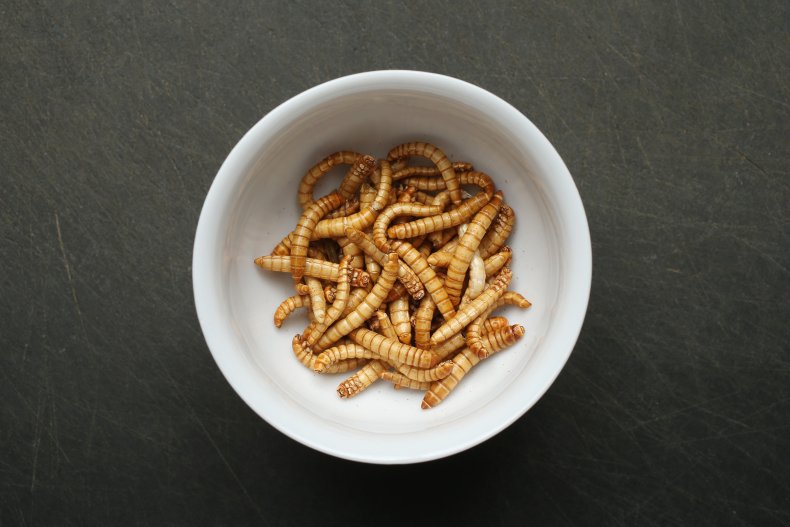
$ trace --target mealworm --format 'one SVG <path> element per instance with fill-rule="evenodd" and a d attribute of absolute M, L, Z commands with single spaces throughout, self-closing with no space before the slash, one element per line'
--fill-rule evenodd
<path fill-rule="evenodd" d="M 405 215 L 422 217 L 435 215 L 439 210 L 437 207 L 424 205 L 410 202 L 411 203 L 397 203 L 390 205 L 382 211 L 376 219 L 374 223 L 372 234 L 373 241 L 379 249 L 385 252 L 388 250 L 387 237 L 387 230 L 391 221 L 398 216 Z"/>
<path fill-rule="evenodd" d="M 328 281 L 337 282 L 339 278 L 339 265 L 331 262 L 306 258 L 304 275 Z M 270 255 L 257 258 L 254 262 L 263 269 L 278 272 L 291 272 L 291 258 L 288 256 L 277 256 Z M 352 276 L 352 285 L 360 287 L 366 287 L 370 282 L 370 277 L 367 273 L 360 269 L 354 269 Z"/>
<path fill-rule="evenodd" d="M 425 369 L 407 365 L 396 364 L 396 368 L 400 374 L 407 378 L 420 382 L 429 382 L 438 380 L 448 376 L 453 368 L 453 362 L 448 360 L 448 361 L 441 362 L 432 368 Z"/>
<path fill-rule="evenodd" d="M 508 246 L 504 246 L 500 251 L 490 256 L 484 260 L 484 269 L 486 277 L 490 277 L 498 273 L 500 269 L 511 261 L 512 257 L 512 249 Z"/>
<path fill-rule="evenodd" d="M 381 270 L 381 265 L 373 257 L 368 254 L 363 250 L 364 256 L 364 260 L 365 268 L 366 272 L 370 275 L 374 284 L 380 274 Z"/>
<path fill-rule="evenodd" d="M 278 328 L 280 328 L 287 317 L 298 308 L 308 306 L 310 301 L 309 298 L 299 295 L 295 295 L 285 299 L 278 307 L 275 311 L 274 316 L 274 325 Z"/>
<path fill-rule="evenodd" d="M 272 250 L 270 253 L 271 255 L 284 256 L 290 256 L 291 240 L 291 232 L 286 237 L 281 240 Z"/>
<path fill-rule="evenodd" d="M 488 228 L 495 218 L 502 203 L 503 194 L 499 190 L 489 202 L 478 211 L 466 226 L 463 233 L 459 233 L 459 242 L 452 259 L 447 269 L 447 277 L 445 281 L 445 288 L 451 301 L 456 305 L 460 302 L 463 283 L 472 258 Z"/>
<path fill-rule="evenodd" d="M 364 268 L 364 257 L 363 253 L 359 247 L 345 237 L 338 237 L 336 240 L 344 256 L 351 256 L 351 267 L 359 269 Z"/>
<path fill-rule="evenodd" d="M 429 295 L 423 298 L 419 306 L 415 311 L 414 318 L 414 336 L 416 348 L 428 348 L 430 341 L 431 323 L 436 307 L 432 297 Z"/>
<path fill-rule="evenodd" d="M 494 317 L 489 317 L 483 322 L 482 331 L 483 334 L 493 331 L 497 330 L 509 325 L 508 318 L 500 316 L 496 316 Z"/>
<path fill-rule="evenodd" d="M 393 301 L 403 297 L 408 296 L 408 292 L 401 282 L 396 282 L 385 300 L 387 304 Z"/>
<path fill-rule="evenodd" d="M 371 350 L 386 360 L 394 361 L 401 364 L 406 364 L 422 368 L 430 368 L 434 366 L 438 363 L 438 359 L 434 353 L 428 350 L 421 349 L 402 343 L 397 340 L 389 338 L 364 328 L 358 328 L 349 334 L 350 338 L 355 342 Z"/>
<path fill-rule="evenodd" d="M 324 217 L 327 219 L 332 219 L 341 218 L 349 215 L 356 212 L 360 209 L 360 200 L 355 195 L 350 198 L 346 199 L 342 205 L 337 209 L 329 213 Z"/>
<path fill-rule="evenodd" d="M 486 322 L 490 326 L 492 323 L 488 317 L 494 311 L 500 307 L 506 305 L 513 305 L 524 308 L 530 307 L 531 303 L 518 293 L 511 291 L 507 291 L 468 326 L 466 334 L 466 346 L 480 358 L 485 358 L 490 354 L 490 350 L 486 347 L 483 336 L 486 332 Z"/>
<path fill-rule="evenodd" d="M 403 375 L 396 372 L 386 372 L 386 371 L 381 374 L 381 379 L 394 383 L 394 388 L 398 390 L 403 388 L 426 391 L 430 388 L 432 382 L 428 381 L 424 382 L 419 382 L 408 378 Z"/>
<path fill-rule="evenodd" d="M 446 321 L 431 337 L 431 343 L 435 345 L 445 340 L 460 331 L 470 323 L 483 312 L 502 295 L 510 282 L 512 278 L 512 272 L 506 266 L 478 297 L 463 306 L 457 311 L 455 316 Z"/>
<path fill-rule="evenodd" d="M 317 357 L 313 355 L 309 349 L 303 346 L 302 341 L 302 336 L 297 334 L 292 341 L 292 348 L 295 355 L 300 362 L 309 369 L 314 370 L 315 361 Z M 343 373 L 361 367 L 366 363 L 366 359 L 350 359 L 338 362 L 324 370 L 324 373 Z"/>
<path fill-rule="evenodd" d="M 324 292 L 324 297 L 326 302 L 331 304 L 335 301 L 337 290 L 334 286 L 325 286 L 323 290 Z"/>
<path fill-rule="evenodd" d="M 306 330 L 303 335 L 308 346 L 313 346 L 330 325 L 332 324 L 342 315 L 348 304 L 351 296 L 351 276 L 353 271 L 350 267 L 350 257 L 344 257 L 339 264 L 339 278 L 334 300 L 328 308 L 323 322 L 317 322 Z"/>
<path fill-rule="evenodd" d="M 381 266 L 386 260 L 387 255 L 379 249 L 368 235 L 358 230 L 349 227 L 344 231 L 347 238 L 355 243 L 365 254 L 373 259 Z M 421 299 L 424 295 L 424 289 L 423 284 L 411 268 L 404 262 L 400 260 L 398 271 L 398 280 L 404 285 L 411 296 L 416 299 Z"/>
<path fill-rule="evenodd" d="M 507 205 L 503 204 L 495 220 L 482 240 L 479 246 L 479 250 L 482 258 L 485 259 L 500 251 L 511 232 L 515 223 L 515 214 L 512 208 Z"/>
<path fill-rule="evenodd" d="M 298 283 L 296 284 L 295 285 L 295 290 L 297 294 L 302 295 L 308 295 L 308 297 L 310 293 L 310 289 L 309 286 L 305 283 Z"/>
<path fill-rule="evenodd" d="M 490 199 L 495 191 L 495 186 L 492 179 L 486 174 L 481 172 L 469 172 L 459 174 L 459 180 L 462 185 L 474 185 L 480 188 Z M 402 181 L 403 184 L 412 186 L 421 191 L 426 191 L 433 192 L 446 190 L 446 186 L 443 180 L 435 177 L 426 177 L 410 177 Z M 394 175 L 392 179 L 397 179 Z"/>
<path fill-rule="evenodd" d="M 421 409 L 428 409 L 434 407 L 442 402 L 458 384 L 469 371 L 482 360 L 469 349 L 465 348 L 452 359 L 454 367 L 448 377 L 434 382 L 426 393 L 421 404 Z M 522 337 L 525 331 L 521 325 L 514 325 L 490 333 L 485 336 L 485 344 L 493 353 L 513 344 Z"/>
<path fill-rule="evenodd" d="M 398 266 L 398 256 L 394 253 L 389 254 L 389 260 L 383 268 L 379 279 L 363 301 L 348 315 L 331 326 L 316 344 L 315 348 L 319 351 L 324 349 L 331 344 L 360 326 L 379 308 L 394 283 Z"/>
<path fill-rule="evenodd" d="M 310 168 L 300 181 L 299 187 L 297 195 L 300 205 L 304 209 L 313 202 L 313 190 L 320 178 L 330 171 L 334 166 L 342 164 L 353 164 L 360 155 L 356 152 L 344 151 L 340 151 L 329 155 Z"/>
<path fill-rule="evenodd" d="M 389 313 L 390 319 L 395 330 L 399 341 L 405 344 L 411 344 L 411 326 L 409 314 L 409 305 L 408 296 L 391 301 L 389 304 Z"/>
<path fill-rule="evenodd" d="M 441 361 L 466 345 L 466 337 L 461 333 L 457 333 L 445 341 L 432 348 L 431 348 Z M 504 317 L 491 317 L 484 322 L 483 327 L 483 334 L 500 329 L 508 325 L 508 320 Z"/>
<path fill-rule="evenodd" d="M 475 251 L 469 265 L 469 270 L 468 285 L 461 302 L 463 304 L 477 297 L 484 290 L 487 276 L 485 270 L 485 265 L 484 261 L 480 256 L 479 251 Z"/>
<path fill-rule="evenodd" d="M 319 324 L 323 322 L 326 316 L 326 301 L 325 301 L 323 288 L 320 280 L 310 277 L 306 277 L 305 280 L 308 287 L 311 306 L 315 320 Z"/>
<path fill-rule="evenodd" d="M 372 202 L 367 206 L 361 207 L 359 212 L 343 218 L 329 219 L 320 221 L 315 227 L 314 234 L 317 238 L 341 237 L 346 226 L 349 226 L 363 231 L 373 224 L 378 214 L 387 206 L 392 183 L 390 165 L 386 161 L 382 161 L 381 166 L 381 176 L 375 196 Z"/>
<path fill-rule="evenodd" d="M 367 155 L 360 155 L 354 162 L 347 172 L 338 189 L 338 193 L 346 199 L 353 197 L 364 181 L 371 174 L 374 169 L 376 164 L 376 160 L 373 156 Z"/>
<path fill-rule="evenodd" d="M 380 332 L 385 336 L 397 340 L 397 334 L 393 325 L 389 317 L 385 311 L 381 310 L 377 310 L 375 314 L 379 323 L 380 328 Z"/>
<path fill-rule="evenodd" d="M 427 261 L 423 255 L 409 243 L 397 240 L 390 242 L 391 248 L 397 252 L 399 256 L 417 275 L 428 293 L 432 297 L 437 308 L 445 319 L 452 318 L 455 314 L 455 310 L 447 295 L 442 282 L 438 277 L 435 271 L 429 266 Z"/>
<path fill-rule="evenodd" d="M 360 206 L 360 210 L 369 207 L 374 201 L 377 194 L 377 190 L 373 187 L 366 183 L 363 183 L 360 189 L 359 200 Z"/>
<path fill-rule="evenodd" d="M 365 288 L 361 287 L 357 287 L 352 289 L 345 307 L 342 312 L 340 316 L 343 317 L 347 316 L 360 305 L 369 292 Z"/>
<path fill-rule="evenodd" d="M 480 193 L 464 201 L 454 209 L 434 216 L 423 217 L 406 223 L 390 226 L 385 234 L 391 238 L 400 239 L 411 238 L 452 227 L 466 222 L 481 208 L 488 202 L 488 198 L 486 194 Z"/>
<path fill-rule="evenodd" d="M 349 378 L 341 382 L 337 389 L 338 394 L 342 398 L 349 398 L 359 393 L 365 389 L 378 379 L 386 370 L 387 366 L 382 362 L 377 360 L 373 360 L 364 365 L 362 368 Z"/>
<path fill-rule="evenodd" d="M 531 307 L 532 303 L 520 294 L 514 291 L 506 291 L 502 296 L 496 303 L 497 307 L 504 305 L 512 305 L 523 308 L 527 308 Z"/>
<path fill-rule="evenodd" d="M 299 220 L 296 227 L 293 232 L 291 250 L 291 274 L 295 282 L 299 282 L 304 275 L 305 269 L 305 260 L 307 256 L 307 250 L 312 232 L 320 218 L 328 212 L 338 207 L 342 202 L 341 196 L 334 192 L 308 205 Z"/>
<path fill-rule="evenodd" d="M 448 191 L 454 204 L 458 204 L 462 201 L 460 181 L 452 164 L 444 153 L 438 148 L 430 143 L 420 142 L 411 142 L 399 145 L 393 148 L 387 155 L 387 159 L 392 161 L 415 155 L 430 159 L 436 166 L 445 182 Z"/>
<path fill-rule="evenodd" d="M 414 166 L 402 168 L 396 171 L 393 167 L 393 179 L 394 181 L 412 177 L 433 177 L 441 175 L 440 170 L 435 167 Z M 466 162 L 453 162 L 452 166 L 460 178 L 462 172 L 468 172 L 473 170 L 473 164 Z M 443 178 L 438 180 L 442 182 L 442 189 L 446 188 Z"/>
<path fill-rule="evenodd" d="M 343 360 L 352 359 L 365 359 L 376 358 L 377 355 L 360 345 L 351 343 L 338 345 L 328 349 L 320 353 L 313 362 L 313 368 L 316 373 L 323 373 L 331 366 Z"/>

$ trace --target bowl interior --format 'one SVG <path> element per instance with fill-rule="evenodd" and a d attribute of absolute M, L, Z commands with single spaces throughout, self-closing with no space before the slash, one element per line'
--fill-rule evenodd
<path fill-rule="evenodd" d="M 208 341 L 226 375 L 245 400 L 274 426 L 310 446 L 343 457 L 383 463 L 426 460 L 455 452 L 485 439 L 511 422 L 536 401 L 558 373 L 570 353 L 566 332 L 571 331 L 571 348 L 579 329 L 562 312 L 562 303 L 580 295 L 566 289 L 573 284 L 567 259 L 575 257 L 562 194 L 552 187 L 552 179 L 566 177 L 556 172 L 558 157 L 536 129 L 520 129 L 512 123 L 529 122 L 519 115 L 504 115 L 500 108 L 468 103 L 458 97 L 419 88 L 373 86 L 323 96 L 273 115 L 265 130 L 252 130 L 229 159 L 236 155 L 233 178 L 228 175 L 215 233 L 216 302 L 227 336 L 220 349 Z M 437 144 L 454 161 L 467 161 L 491 175 L 516 213 L 517 223 L 508 243 L 514 249 L 512 288 L 534 302 L 530 310 L 506 308 L 497 312 L 526 327 L 526 336 L 516 345 L 478 364 L 444 403 L 428 411 L 420 410 L 421 392 L 394 389 L 390 383 L 379 382 L 350 400 L 339 399 L 335 387 L 349 374 L 319 375 L 304 368 L 292 355 L 291 338 L 308 324 L 302 309 L 290 317 L 279 330 L 271 322 L 278 303 L 294 293 L 290 275 L 263 271 L 254 266 L 253 258 L 266 253 L 294 226 L 300 213 L 295 193 L 302 174 L 319 159 L 336 150 L 354 150 L 383 157 L 392 146 L 417 139 Z M 344 168 L 329 173 L 316 193 L 320 195 L 339 184 Z M 223 368 L 221 356 L 234 355 Z M 531 132 L 546 144 L 531 142 Z M 582 292 L 585 307 L 588 292 Z"/>

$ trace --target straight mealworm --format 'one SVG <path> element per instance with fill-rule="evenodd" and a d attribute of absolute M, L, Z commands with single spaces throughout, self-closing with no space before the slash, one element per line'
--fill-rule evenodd
<path fill-rule="evenodd" d="M 446 321 L 431 337 L 431 343 L 435 345 L 445 340 L 454 334 L 459 332 L 489 307 L 502 295 L 512 279 L 512 273 L 510 269 L 505 266 L 492 283 L 476 298 L 460 308 L 454 317 Z"/>
<path fill-rule="evenodd" d="M 485 261 L 480 257 L 479 251 L 475 251 L 469 265 L 469 271 L 468 284 L 462 300 L 462 304 L 467 302 L 472 299 L 476 298 L 484 290 L 487 276 L 485 270 Z"/>
<path fill-rule="evenodd" d="M 386 234 L 391 238 L 400 239 L 412 238 L 459 225 L 466 222 L 481 208 L 488 202 L 488 198 L 486 194 L 480 193 L 464 201 L 456 208 L 446 212 L 432 216 L 423 217 L 409 222 L 389 227 Z"/>
<path fill-rule="evenodd" d="M 391 322 L 395 330 L 398 340 L 405 344 L 411 344 L 411 324 L 409 314 L 409 303 L 408 296 L 393 300 L 389 304 L 389 314 Z"/>
<path fill-rule="evenodd" d="M 435 167 L 413 166 L 411 167 L 406 167 L 393 172 L 393 180 L 395 181 L 412 177 L 428 177 L 442 175 L 439 169 Z M 459 177 L 462 177 L 461 173 L 468 172 L 473 170 L 473 164 L 466 162 L 453 162 L 452 165 Z M 446 186 L 443 179 L 440 179 L 443 185 L 442 189 L 446 188 Z"/>
<path fill-rule="evenodd" d="M 343 360 L 352 359 L 364 359 L 377 358 L 376 354 L 360 345 L 351 343 L 338 345 L 328 349 L 320 353 L 313 362 L 313 368 L 316 373 L 323 373 L 331 366 Z"/>
<path fill-rule="evenodd" d="M 491 198 L 495 191 L 495 186 L 492 179 L 485 173 L 476 171 L 458 174 L 461 185 L 474 185 L 478 187 Z M 402 181 L 403 184 L 412 186 L 421 191 L 441 191 L 446 189 L 443 179 L 421 176 L 423 177 L 410 177 Z M 396 179 L 394 175 L 392 179 Z"/>
<path fill-rule="evenodd" d="M 361 156 L 357 152 L 341 151 L 329 155 L 310 168 L 300 181 L 297 197 L 302 208 L 306 209 L 309 204 L 313 202 L 313 190 L 319 179 L 332 169 L 334 166 L 342 164 L 352 164 Z"/>
<path fill-rule="evenodd" d="M 349 334 L 350 338 L 355 342 L 369 349 L 377 354 L 385 360 L 394 361 L 401 364 L 406 364 L 422 368 L 430 368 L 434 366 L 438 363 L 438 359 L 435 354 L 428 350 L 419 349 L 363 328 L 358 328 Z"/>
<path fill-rule="evenodd" d="M 417 275 L 422 282 L 428 294 L 432 297 L 437 308 L 445 319 L 452 318 L 455 314 L 455 310 L 447 295 L 442 282 L 438 277 L 435 271 L 431 268 L 423 255 L 409 243 L 399 240 L 395 240 L 390 243 L 391 248 L 397 252 L 399 256 Z"/>
<path fill-rule="evenodd" d="M 427 294 L 421 301 L 414 314 L 414 336 L 415 346 L 419 348 L 428 348 L 430 344 L 431 323 L 436 307 L 432 297 Z"/>
<path fill-rule="evenodd" d="M 387 367 L 385 363 L 379 360 L 372 360 L 366 364 L 358 371 L 353 375 L 340 383 L 337 389 L 338 395 L 342 398 L 348 398 L 358 394 L 379 379 L 381 375 L 386 371 Z"/>
<path fill-rule="evenodd" d="M 422 409 L 428 409 L 436 406 L 444 400 L 470 370 L 482 360 L 469 349 L 465 348 L 453 358 L 454 368 L 448 377 L 434 382 L 425 395 L 421 404 Z M 518 324 L 492 332 L 486 335 L 486 346 L 494 352 L 498 351 L 518 341 L 524 335 L 524 328 Z"/>
<path fill-rule="evenodd" d="M 381 374 L 381 379 L 394 383 L 394 389 L 400 389 L 405 388 L 423 391 L 430 389 L 432 382 L 428 381 L 424 382 L 419 382 L 411 379 L 397 372 L 388 372 L 386 371 Z"/>
<path fill-rule="evenodd" d="M 294 282 L 299 282 L 304 275 L 305 269 L 305 261 L 310 239 L 314 228 L 322 216 L 341 205 L 343 200 L 341 196 L 334 192 L 308 205 L 299 220 L 296 227 L 293 232 L 291 251 L 291 272 Z"/>
<path fill-rule="evenodd" d="M 454 204 L 459 204 L 462 200 L 460 181 L 452 164 L 442 150 L 431 144 L 423 142 L 413 142 L 401 144 L 395 147 L 387 154 L 387 160 L 393 161 L 416 155 L 430 159 L 436 166 L 445 182 L 447 189 Z"/>
<path fill-rule="evenodd" d="M 338 193 L 346 199 L 352 198 L 365 180 L 371 174 L 375 167 L 376 163 L 376 159 L 369 155 L 360 155 L 354 162 L 347 172 L 338 189 Z"/>
<path fill-rule="evenodd" d="M 512 249 L 508 246 L 504 246 L 500 251 L 485 259 L 484 262 L 484 270 L 487 278 L 492 276 L 499 272 L 500 269 L 511 261 L 512 257 Z"/>
<path fill-rule="evenodd" d="M 380 326 L 380 332 L 385 336 L 397 340 L 397 334 L 391 321 L 387 313 L 381 310 L 377 310 L 375 314 Z"/>
<path fill-rule="evenodd" d="M 326 315 L 326 300 L 325 302 L 324 292 L 321 281 L 315 278 L 309 277 L 305 277 L 305 280 L 308 287 L 311 307 L 316 322 L 320 324 L 324 322 Z"/>
<path fill-rule="evenodd" d="M 339 265 L 330 262 L 306 258 L 304 275 L 320 279 L 335 282 L 339 281 Z M 288 256 L 277 256 L 270 255 L 257 258 L 254 262 L 263 269 L 278 272 L 291 272 L 291 258 Z M 352 285 L 364 287 L 370 283 L 370 276 L 365 272 L 360 269 L 354 269 L 352 276 Z"/>

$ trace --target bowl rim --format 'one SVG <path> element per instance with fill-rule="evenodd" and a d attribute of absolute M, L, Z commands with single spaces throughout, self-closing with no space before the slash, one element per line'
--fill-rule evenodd
<path fill-rule="evenodd" d="M 564 367 L 576 343 L 584 321 L 590 296 L 592 273 L 592 251 L 589 227 L 579 192 L 568 169 L 552 144 L 528 118 L 505 100 L 478 86 L 450 76 L 414 70 L 376 70 L 340 77 L 312 87 L 288 99 L 266 114 L 244 134 L 225 159 L 210 186 L 198 220 L 193 248 L 192 273 L 195 308 L 204 338 L 217 365 L 231 386 L 247 405 L 269 424 L 289 437 L 311 448 L 333 456 L 355 461 L 382 464 L 402 464 L 428 461 L 459 453 L 485 441 L 506 428 L 532 408 L 553 383 Z M 301 114 L 303 108 L 353 93 L 392 87 L 402 88 L 449 97 L 473 105 L 486 105 L 508 114 L 508 119 L 518 121 L 520 135 L 528 137 L 528 143 L 541 150 L 553 167 L 552 185 L 556 185 L 566 200 L 563 219 L 570 225 L 566 230 L 574 236 L 574 250 L 571 275 L 575 303 L 565 309 L 564 331 L 561 349 L 552 351 L 558 355 L 555 371 L 541 379 L 542 383 L 533 396 L 511 410 L 506 417 L 486 429 L 475 428 L 462 440 L 448 445 L 436 444 L 424 451 L 405 454 L 360 455 L 353 447 L 353 440 L 347 448 L 327 445 L 296 430 L 291 422 L 282 419 L 253 395 L 259 388 L 243 363 L 241 355 L 225 351 L 234 341 L 231 328 L 213 322 L 223 318 L 220 302 L 223 298 L 216 275 L 216 265 L 211 256 L 215 255 L 225 209 L 222 205 L 231 198 L 230 189 L 235 179 L 243 175 L 236 167 L 246 166 L 259 150 L 259 136 L 266 136 L 266 129 L 270 124 L 285 120 L 290 113 Z"/>

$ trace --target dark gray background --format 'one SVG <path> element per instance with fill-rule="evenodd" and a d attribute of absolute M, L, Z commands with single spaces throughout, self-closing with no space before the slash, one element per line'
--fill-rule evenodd
<path fill-rule="evenodd" d="M 496 525 L 528 520 L 534 525 L 778 525 L 790 523 L 789 205 L 790 134 L 790 3 L 776 2 L 512 2 L 357 3 L 353 2 L 3 2 L 0 6 L 0 281 L 0 525 L 279 525 L 485 521 Z M 245 131 L 277 104 L 315 84 L 349 73 L 382 68 L 410 68 L 449 74 L 482 86 L 512 103 L 534 121 L 556 147 L 576 180 L 588 213 L 594 249 L 594 274 L 589 314 L 571 360 L 549 392 L 528 414 L 495 438 L 463 454 L 429 464 L 388 468 L 345 462 L 311 451 L 270 428 L 237 397 L 215 366 L 201 335 L 192 300 L 190 259 L 194 232 L 204 196 L 222 160 Z M 421 513 L 414 503 L 434 504 Z"/>

